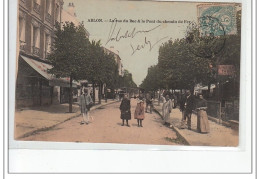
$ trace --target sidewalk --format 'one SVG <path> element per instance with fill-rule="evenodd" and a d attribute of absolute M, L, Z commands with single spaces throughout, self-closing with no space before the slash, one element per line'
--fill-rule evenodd
<path fill-rule="evenodd" d="M 233 147 L 238 146 L 239 138 L 238 131 L 234 130 L 229 127 L 224 126 L 210 120 L 209 121 L 210 129 L 210 133 L 206 134 L 202 134 L 197 132 L 197 115 L 193 114 L 192 115 L 191 121 L 191 126 L 192 130 L 184 129 L 179 129 L 181 122 L 182 114 L 178 107 L 174 109 L 172 109 L 172 111 L 170 115 L 170 127 L 180 135 L 189 145 L 196 146 L 228 146 Z M 162 104 L 161 102 L 159 107 L 158 105 L 158 101 L 154 101 L 154 110 L 158 112 L 161 116 L 162 112 Z"/>
<path fill-rule="evenodd" d="M 58 105 L 44 106 L 26 108 L 22 110 L 20 109 L 16 110 L 15 115 L 15 135 L 14 133 L 15 139 L 20 139 L 27 136 L 31 135 L 36 132 L 48 130 L 53 127 L 66 121 L 77 117 L 80 116 L 80 110 L 78 105 L 77 104 L 73 104 L 72 113 L 68 113 L 69 109 L 69 104 L 56 104 Z M 105 100 L 102 100 L 101 103 L 96 105 L 91 108 L 91 110 L 94 110 L 102 106 L 113 103 L 117 102 L 117 100 L 108 100 L 106 103 Z"/>

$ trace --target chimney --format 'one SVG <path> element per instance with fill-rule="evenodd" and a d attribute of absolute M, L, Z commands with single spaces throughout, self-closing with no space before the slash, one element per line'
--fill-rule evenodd
<path fill-rule="evenodd" d="M 68 8 L 68 10 L 67 10 L 69 14 L 76 17 L 75 8 L 74 3 L 69 3 Z"/>

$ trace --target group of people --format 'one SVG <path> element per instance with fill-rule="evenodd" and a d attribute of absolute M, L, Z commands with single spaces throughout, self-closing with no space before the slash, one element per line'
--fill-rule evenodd
<path fill-rule="evenodd" d="M 179 100 L 180 108 L 181 113 L 182 111 L 182 117 L 180 129 L 189 128 L 187 129 L 191 130 L 191 116 L 194 110 L 197 111 L 197 128 L 198 132 L 203 133 L 208 133 L 210 132 L 210 128 L 209 126 L 207 112 L 206 113 L 207 107 L 207 103 L 205 99 L 204 99 L 202 95 L 199 95 L 199 100 L 195 99 L 194 95 L 192 95 L 190 91 L 187 91 L 186 94 L 183 94 L 181 100 Z M 174 107 L 169 95 L 170 94 L 166 94 L 163 102 L 162 113 L 163 118 L 165 124 L 169 124 L 170 114 L 172 110 Z"/>
<path fill-rule="evenodd" d="M 130 127 L 130 125 L 128 123 L 129 120 L 131 120 L 131 112 L 130 107 L 131 109 L 130 100 L 129 98 L 128 100 L 128 96 L 125 94 L 123 99 L 120 105 L 121 116 L 120 116 L 122 120 L 122 127 L 126 121 L 126 126 Z M 134 118 L 137 119 L 138 127 L 143 127 L 143 125 L 142 123 L 145 117 L 145 113 L 144 102 L 143 98 L 139 98 L 137 104 L 134 115 Z"/>
<path fill-rule="evenodd" d="M 181 97 L 183 98 L 179 101 L 180 109 L 182 113 L 182 117 L 180 129 L 189 128 L 187 129 L 191 130 L 191 116 L 194 110 L 198 111 L 197 112 L 197 128 L 198 132 L 203 133 L 208 133 L 210 130 L 207 113 L 207 103 L 203 96 L 199 94 L 199 100 L 195 100 L 194 94 L 193 96 L 189 90 Z M 138 99 L 134 114 L 134 119 L 138 119 L 137 120 L 138 127 L 143 127 L 143 121 L 145 117 L 145 112 L 148 112 L 148 107 L 151 114 L 152 113 L 153 107 L 153 97 L 147 92 L 145 99 L 141 93 Z M 93 104 L 92 98 L 88 92 L 88 89 L 84 89 L 81 93 L 81 96 L 79 97 L 79 101 L 81 112 L 83 116 L 83 120 L 81 124 L 89 124 L 89 114 L 90 108 Z M 120 108 L 121 113 L 120 117 L 122 120 L 122 126 L 126 125 L 126 126 L 130 127 L 128 121 L 131 120 L 131 106 L 130 101 L 126 93 L 121 101 Z M 165 97 L 162 97 L 163 100 L 162 115 L 165 124 L 169 124 L 170 114 L 172 110 L 175 106 L 171 100 L 169 94 L 165 94 Z M 146 107 L 144 107 L 144 100 L 146 103 Z"/>

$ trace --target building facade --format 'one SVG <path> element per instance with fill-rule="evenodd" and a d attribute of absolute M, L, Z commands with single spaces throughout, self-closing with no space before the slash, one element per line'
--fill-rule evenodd
<path fill-rule="evenodd" d="M 19 0 L 18 11 L 18 25 L 17 27 L 19 42 L 17 46 L 19 53 L 17 60 L 18 69 L 16 83 L 16 106 L 19 107 L 32 106 L 47 105 L 55 103 L 68 102 L 63 100 L 65 91 L 69 86 L 69 78 L 55 78 L 55 76 L 48 73 L 48 70 L 52 68 L 51 64 L 48 63 L 46 59 L 51 51 L 51 46 L 54 40 L 54 33 L 56 24 L 62 23 L 63 8 L 64 0 Z M 73 87 L 77 89 L 77 84 L 73 82 Z"/>
<path fill-rule="evenodd" d="M 120 76 L 123 76 L 123 65 L 121 59 L 119 55 L 119 51 L 114 49 L 113 45 L 112 47 L 111 47 L 108 49 L 104 47 L 103 48 L 105 53 L 109 54 L 113 54 L 115 61 L 118 66 L 118 72 Z"/>

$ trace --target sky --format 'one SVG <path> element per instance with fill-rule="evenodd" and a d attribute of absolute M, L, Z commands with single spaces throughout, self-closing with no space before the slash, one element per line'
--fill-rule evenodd
<path fill-rule="evenodd" d="M 66 9 L 69 3 L 73 2 L 75 6 L 75 12 L 79 21 L 83 21 L 85 27 L 90 34 L 90 40 L 101 40 L 101 45 L 107 48 L 112 47 L 118 51 L 123 64 L 123 68 L 132 73 L 134 82 L 139 86 L 145 77 L 146 77 L 148 68 L 158 63 L 159 48 L 161 44 L 171 39 L 182 38 L 185 36 L 185 32 L 190 21 L 194 21 L 197 22 L 197 4 L 188 2 L 162 2 L 146 1 L 100 0 L 64 0 L 64 9 Z M 90 19 L 102 19 L 102 22 L 89 22 Z M 165 20 L 175 22 L 173 23 L 161 23 Z M 114 19 L 121 20 L 123 22 L 113 22 Z M 134 20 L 131 23 L 130 20 Z M 126 34 L 127 38 L 124 37 Z"/>

